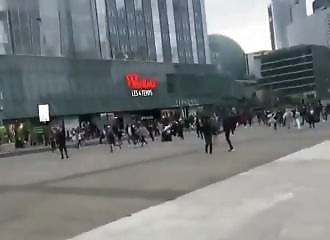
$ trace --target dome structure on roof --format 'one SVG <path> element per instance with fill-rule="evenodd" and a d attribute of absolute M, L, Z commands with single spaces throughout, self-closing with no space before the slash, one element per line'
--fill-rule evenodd
<path fill-rule="evenodd" d="M 209 36 L 209 44 L 211 55 L 211 63 L 217 65 L 218 65 L 220 71 L 224 74 L 236 80 L 241 80 L 246 78 L 246 62 L 245 53 L 241 46 L 236 42 L 230 38 L 223 35 L 214 34 Z"/>

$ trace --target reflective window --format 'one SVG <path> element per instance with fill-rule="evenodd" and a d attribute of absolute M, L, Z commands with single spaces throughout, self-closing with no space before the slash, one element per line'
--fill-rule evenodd
<path fill-rule="evenodd" d="M 137 59 L 139 58 L 138 53 L 137 31 L 135 17 L 135 13 L 134 0 L 125 0 L 126 12 L 127 23 L 129 40 L 130 50 L 128 53 L 128 58 L 131 59 Z"/>
<path fill-rule="evenodd" d="M 193 59 L 194 63 L 198 64 L 198 51 L 197 46 L 196 33 L 194 17 L 194 12 L 192 0 L 188 0 L 188 4 L 189 18 L 189 23 L 191 36 L 192 50 Z"/>
<path fill-rule="evenodd" d="M 155 44 L 156 48 L 157 62 L 163 62 L 164 60 L 163 54 L 162 37 L 160 22 L 159 11 L 158 5 L 158 1 L 157 0 L 153 0 L 151 1 L 152 19 L 154 34 Z"/>
<path fill-rule="evenodd" d="M 135 14 L 136 29 L 137 39 L 137 50 L 136 57 L 143 60 L 148 60 L 148 49 L 147 42 L 146 27 L 144 19 L 144 15 L 143 8 L 142 0 L 134 0 Z"/>
<path fill-rule="evenodd" d="M 192 44 L 191 38 L 190 23 L 188 7 L 188 0 L 184 0 L 182 1 L 181 2 L 181 17 L 183 34 L 183 38 L 185 51 L 186 63 L 193 63 Z"/>
<path fill-rule="evenodd" d="M 41 55 L 48 56 L 61 56 L 61 46 L 60 31 L 59 18 L 58 9 L 58 5 L 57 1 L 51 0 L 39 0 L 40 15 L 40 19 L 36 20 L 39 22 L 40 28 Z"/>
<path fill-rule="evenodd" d="M 8 18 L 8 6 L 6 0 L 0 0 L 0 54 L 5 54 L 12 53 L 12 48 L 10 40 L 10 36 Z"/>
<path fill-rule="evenodd" d="M 151 61 L 157 61 L 156 43 L 155 40 L 155 33 L 153 23 L 153 14 L 152 10 L 151 1 L 149 0 L 142 0 L 143 10 L 145 26 L 145 30 L 147 39 L 148 55 L 148 60 Z"/>
<path fill-rule="evenodd" d="M 10 23 L 12 35 L 13 49 L 14 53 L 19 54 L 36 55 L 40 55 L 40 33 L 39 18 L 40 20 L 39 11 L 38 0 L 11 0 L 7 3 L 9 3 L 10 15 Z"/>
<path fill-rule="evenodd" d="M 70 5 L 72 21 L 72 25 L 74 46 L 75 55 L 79 57 L 99 57 L 100 53 L 100 50 L 98 46 L 97 33 L 97 29 L 95 28 L 94 19 L 93 15 L 96 13 L 94 8 L 92 10 L 91 0 L 70 0 Z M 88 29 L 88 31 L 85 30 Z"/>
<path fill-rule="evenodd" d="M 186 63 L 186 54 L 185 41 L 185 37 L 184 33 L 182 17 L 183 11 L 183 6 L 181 1 L 173 1 L 173 6 L 175 22 L 176 32 L 177 40 L 178 52 L 179 62 L 182 63 Z"/>
<path fill-rule="evenodd" d="M 125 59 L 127 58 L 130 51 L 129 42 L 128 30 L 126 14 L 125 1 L 123 0 L 116 0 L 117 16 L 117 26 L 119 42 L 120 43 L 119 48 L 115 53 L 117 59 Z"/>
<path fill-rule="evenodd" d="M 200 0 L 192 0 L 193 4 L 194 14 L 194 18 L 196 33 L 196 38 L 198 58 L 199 63 L 206 63 L 205 46 L 204 36 L 203 27 L 203 22 L 202 18 L 201 9 Z"/>
<path fill-rule="evenodd" d="M 106 5 L 108 20 L 108 27 L 110 43 L 110 53 L 111 57 L 115 59 L 118 54 L 118 53 L 122 52 L 120 51 L 119 34 L 119 30 L 118 26 L 117 15 L 116 0 L 106 0 Z"/>
<path fill-rule="evenodd" d="M 200 11 L 202 18 L 202 25 L 204 40 L 205 60 L 207 64 L 210 64 L 210 56 L 209 43 L 207 29 L 206 17 L 205 0 L 200 0 L 201 11 Z"/>
<path fill-rule="evenodd" d="M 166 0 L 167 10 L 168 19 L 169 31 L 171 48 L 172 58 L 172 62 L 177 63 L 179 62 L 178 53 L 177 40 L 175 24 L 174 12 L 173 5 L 173 0 Z"/>
<path fill-rule="evenodd" d="M 160 20 L 161 31 L 163 51 L 163 58 L 164 62 L 172 62 L 172 51 L 170 42 L 169 25 L 167 11 L 166 1 L 162 0 L 158 0 L 158 4 Z"/>
<path fill-rule="evenodd" d="M 100 43 L 101 50 L 102 56 L 103 58 L 108 59 L 110 58 L 110 46 L 108 36 L 108 31 L 107 16 L 106 5 L 105 0 L 96 0 L 97 18 L 98 27 Z"/>

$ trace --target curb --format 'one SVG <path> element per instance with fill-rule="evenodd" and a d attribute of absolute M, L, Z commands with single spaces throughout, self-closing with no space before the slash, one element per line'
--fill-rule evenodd
<path fill-rule="evenodd" d="M 43 148 L 31 149 L 24 149 L 16 151 L 0 153 L 0 159 L 17 156 L 27 155 L 32 154 L 49 152 L 52 150 L 48 147 L 41 147 Z M 94 146 L 99 145 L 99 144 L 98 140 L 97 142 L 89 142 L 85 143 L 83 147 L 88 146 Z M 73 149 L 76 148 L 75 145 L 74 145 L 70 144 L 72 145 L 67 145 L 68 150 L 69 149 Z"/>

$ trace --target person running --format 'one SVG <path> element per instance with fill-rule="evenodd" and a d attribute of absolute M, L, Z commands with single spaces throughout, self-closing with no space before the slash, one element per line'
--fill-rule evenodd
<path fill-rule="evenodd" d="M 69 158 L 66 145 L 66 138 L 65 131 L 64 127 L 62 127 L 59 132 L 58 132 L 56 137 L 59 150 L 61 154 L 61 158 L 63 161 L 64 157 L 64 152 L 66 157 L 68 160 Z"/>
<path fill-rule="evenodd" d="M 234 137 L 235 133 L 236 130 L 237 126 L 237 125 L 239 121 L 239 117 L 237 113 L 235 112 L 237 111 L 233 111 L 233 113 L 230 118 L 231 118 L 231 133 Z"/>
<path fill-rule="evenodd" d="M 230 136 L 233 124 L 232 119 L 232 114 L 228 114 L 230 115 L 225 116 L 223 120 L 223 129 L 225 134 L 225 138 L 229 146 L 228 152 L 232 152 L 235 151 L 235 150 L 230 139 Z"/>
<path fill-rule="evenodd" d="M 202 131 L 204 136 L 205 146 L 205 153 L 208 154 L 213 154 L 213 145 L 212 138 L 213 132 L 211 123 L 209 118 L 208 118 L 204 120 L 202 126 L 203 126 Z"/>

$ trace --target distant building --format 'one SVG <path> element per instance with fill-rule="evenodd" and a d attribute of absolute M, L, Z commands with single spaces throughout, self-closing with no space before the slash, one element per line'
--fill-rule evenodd
<path fill-rule="evenodd" d="M 268 8 L 270 34 L 272 46 L 272 50 L 291 47 L 301 45 L 317 45 L 330 47 L 330 0 L 315 0 L 313 4 L 314 13 L 307 17 L 306 0 L 271 0 L 271 4 Z"/>
<path fill-rule="evenodd" d="M 6 55 L 11 54 L 35 56 L 69 57 L 95 59 L 115 59 L 119 60 L 132 59 L 144 61 L 148 61 L 173 63 L 206 64 L 210 62 L 204 0 L 99 0 L 0 0 L 0 54 Z"/>
<path fill-rule="evenodd" d="M 270 33 L 271 45 L 272 50 L 275 50 L 276 49 L 275 36 L 274 20 L 273 16 L 272 7 L 270 4 L 268 7 L 269 24 Z"/>
<path fill-rule="evenodd" d="M 288 25 L 287 29 L 287 33 L 288 41 L 289 46 L 296 46 L 302 44 L 309 44 L 330 47 L 330 8 L 323 8 L 315 11 L 312 15 L 304 17 L 297 17 L 292 23 Z"/>
<path fill-rule="evenodd" d="M 273 49 L 279 49 L 289 47 L 289 43 L 287 33 L 287 26 L 292 23 L 294 18 L 301 18 L 307 15 L 306 6 L 306 0 L 271 0 L 271 3 L 268 8 L 269 21 L 272 46 Z"/>
<path fill-rule="evenodd" d="M 261 57 L 264 55 L 269 53 L 271 51 L 258 51 L 260 52 L 255 52 L 246 54 L 246 62 L 247 68 L 246 66 L 247 72 L 247 76 L 249 76 L 249 80 L 256 80 L 262 78 L 261 73 Z"/>
<path fill-rule="evenodd" d="M 200 105 L 206 105 L 219 100 L 219 91 L 228 92 L 223 86 L 217 87 L 213 84 L 219 76 L 203 90 L 205 75 L 218 75 L 217 68 L 210 63 L 210 55 L 206 21 L 205 0 L 0 0 L 0 88 L 1 92 L 0 111 L 0 120 L 33 119 L 38 117 L 38 105 L 48 105 L 51 118 L 64 117 L 83 117 L 87 115 L 97 117 L 102 113 L 125 113 L 166 109 L 180 107 L 177 102 L 188 102 L 192 99 Z M 184 81 L 182 90 L 171 86 L 171 80 L 176 84 Z M 194 85 L 189 80 L 193 78 L 197 81 Z M 214 92 L 211 100 L 210 90 Z M 229 94 L 236 94 L 234 90 Z"/>
<path fill-rule="evenodd" d="M 262 77 L 258 82 L 258 89 L 268 90 L 283 95 L 313 95 L 323 100 L 326 99 L 330 99 L 330 70 L 329 66 L 330 58 L 330 49 L 322 46 L 306 45 L 303 45 L 279 50 L 261 56 L 261 73 Z"/>
<path fill-rule="evenodd" d="M 325 9 L 330 7 L 330 0 L 315 0 L 313 3 L 313 12 L 315 13 L 317 11 Z"/>
<path fill-rule="evenodd" d="M 209 36 L 211 63 L 217 66 L 219 72 L 235 80 L 242 79 L 246 78 L 246 73 L 245 52 L 239 44 L 229 37 L 217 34 L 213 34 Z"/>

